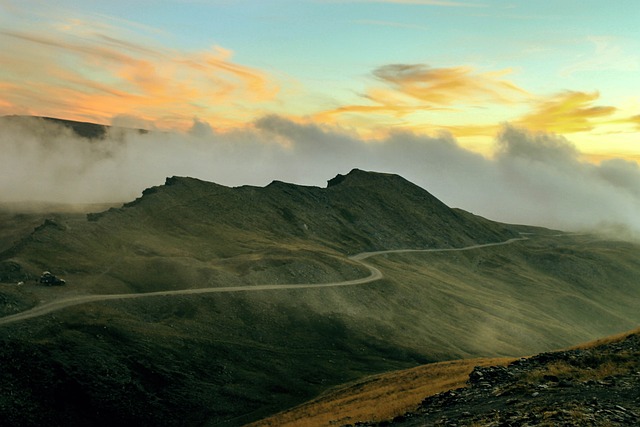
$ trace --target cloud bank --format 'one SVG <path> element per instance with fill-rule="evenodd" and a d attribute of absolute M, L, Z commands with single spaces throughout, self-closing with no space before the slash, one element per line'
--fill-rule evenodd
<path fill-rule="evenodd" d="M 495 138 L 495 156 L 487 158 L 463 148 L 449 133 L 432 137 L 406 132 L 395 132 L 380 140 L 366 140 L 335 127 L 296 123 L 278 116 L 267 116 L 258 120 L 250 127 L 224 132 L 217 131 L 206 122 L 195 120 L 189 134 L 152 132 L 145 134 L 113 128 L 105 139 L 91 141 L 77 137 L 70 130 L 43 120 L 37 120 L 37 126 L 8 121 L 0 129 L 0 147 L 4 160 L 0 175 L 0 202 L 31 201 L 52 201 L 70 203 L 124 202 L 137 198 L 144 188 L 162 184 L 167 176 L 190 176 L 230 186 L 249 185 L 265 185 L 275 179 L 307 185 L 324 186 L 327 180 L 339 173 L 346 173 L 353 168 L 399 174 L 426 189 L 447 204 L 499 221 L 539 225 L 567 230 L 602 229 L 622 230 L 626 237 L 640 237 L 640 166 L 635 162 L 619 159 L 608 160 L 596 165 L 582 160 L 580 152 L 565 138 L 552 134 L 531 131 L 505 124 Z"/>

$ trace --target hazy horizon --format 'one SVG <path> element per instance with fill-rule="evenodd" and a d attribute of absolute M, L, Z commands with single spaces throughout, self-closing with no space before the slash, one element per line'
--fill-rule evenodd
<path fill-rule="evenodd" d="M 54 127 L 18 129 L 6 125 L 0 132 L 3 167 L 0 171 L 0 201 L 33 200 L 92 203 L 133 200 L 144 188 L 162 184 L 167 176 L 186 175 L 228 185 L 267 185 L 272 179 L 322 187 L 331 177 L 355 168 L 400 174 L 449 204 L 500 221 L 525 223 L 572 230 L 595 229 L 618 230 L 622 236 L 640 235 L 640 79 L 639 1 L 619 0 L 615 5 L 594 0 L 580 2 L 481 0 L 442 1 L 426 0 L 269 0 L 144 2 L 144 7 L 131 7 L 131 2 L 0 0 L 0 89 L 0 115 L 44 116 L 158 131 L 143 135 L 114 130 L 103 142 L 90 144 Z"/>
<path fill-rule="evenodd" d="M 614 159 L 595 164 L 585 161 L 573 143 L 560 136 L 530 131 L 505 124 L 495 138 L 493 157 L 485 157 L 462 147 L 451 134 L 432 137 L 406 132 L 396 132 L 381 140 L 367 140 L 335 127 L 299 124 L 278 116 L 266 116 L 256 121 L 251 129 L 244 128 L 229 132 L 218 132 L 202 121 L 195 121 L 189 133 L 150 132 L 146 134 L 118 129 L 109 132 L 103 140 L 90 141 L 79 137 L 69 129 L 47 121 L 38 121 L 40 127 L 17 124 L 1 128 L 0 140 L 6 158 L 0 189 L 0 202 L 106 203 L 132 201 L 146 188 L 163 184 L 168 176 L 188 176 L 230 186 L 252 185 L 263 186 L 274 180 L 325 187 L 328 179 L 355 168 L 398 174 L 422 187 L 452 207 L 458 207 L 497 221 L 537 225 L 568 230 L 616 230 L 625 237 L 637 237 L 640 232 L 640 222 L 635 214 L 640 210 L 640 168 L 637 163 L 622 159 Z"/>

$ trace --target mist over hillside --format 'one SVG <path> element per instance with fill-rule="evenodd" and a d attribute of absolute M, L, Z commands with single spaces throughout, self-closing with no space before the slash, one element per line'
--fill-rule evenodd
<path fill-rule="evenodd" d="M 164 184 L 144 189 L 142 196 L 119 207 L 88 214 L 55 214 L 33 229 L 33 215 L 4 215 L 22 232 L 17 242 L 0 241 L 8 249 L 0 251 L 0 419 L 15 425 L 102 425 L 115 423 L 144 426 L 213 425 L 239 426 L 298 404 L 337 385 L 369 375 L 431 362 L 482 356 L 516 356 L 570 345 L 637 326 L 640 299 L 638 245 L 538 228 L 497 223 L 446 205 L 422 188 L 397 175 L 356 170 L 330 179 L 324 188 L 275 181 L 266 186 L 230 187 L 193 178 L 171 177 Z M 66 286 L 44 286 L 36 281 L 44 269 L 65 278 Z"/>
<path fill-rule="evenodd" d="M 294 185 L 276 181 L 265 187 L 245 186 L 233 188 L 192 178 L 177 177 L 167 178 L 165 185 L 147 188 L 141 197 L 118 208 L 99 213 L 89 213 L 86 219 L 63 218 L 59 221 L 49 219 L 7 251 L 0 253 L 0 258 L 13 258 L 12 268 L 16 279 L 22 274 L 33 277 L 42 270 L 53 269 L 86 277 L 104 269 L 97 292 L 132 290 L 146 292 L 179 287 L 192 283 L 199 287 L 235 283 L 250 278 L 254 271 L 262 281 L 270 270 L 280 280 L 304 282 L 336 279 L 341 276 L 362 274 L 352 266 L 353 272 L 348 273 L 340 256 L 366 251 L 411 248 L 457 247 L 479 243 L 496 243 L 520 236 L 514 229 L 459 210 L 453 210 L 423 189 L 396 175 L 372 173 L 355 169 L 346 175 L 339 175 L 330 180 L 327 188 Z M 10 268 L 0 262 L 0 273 Z M 118 262 L 109 261 L 114 255 L 116 249 Z M 288 269 L 290 274 L 307 275 L 286 277 Z"/>
<path fill-rule="evenodd" d="M 343 129 L 296 123 L 277 116 L 268 116 L 254 122 L 253 127 L 219 133 L 207 123 L 196 120 L 188 134 L 152 132 L 104 127 L 91 140 L 80 136 L 72 129 L 50 120 L 4 117 L 0 129 L 0 141 L 4 162 L 0 184 L 0 202 L 35 200 L 71 203 L 119 202 L 133 199 L 145 188 L 162 183 L 167 176 L 190 176 L 231 186 L 247 184 L 264 185 L 275 180 L 322 186 L 327 177 L 356 168 L 400 174 L 431 192 L 446 203 L 499 221 L 540 225 L 569 230 L 594 230 L 614 232 L 623 238 L 638 237 L 640 229 L 640 168 L 636 162 L 619 159 L 607 160 L 595 165 L 584 161 L 579 151 L 565 138 L 551 134 L 536 133 L 506 125 L 496 138 L 494 157 L 487 158 L 463 148 L 449 135 L 429 137 L 398 131 L 383 140 L 364 140 Z"/>

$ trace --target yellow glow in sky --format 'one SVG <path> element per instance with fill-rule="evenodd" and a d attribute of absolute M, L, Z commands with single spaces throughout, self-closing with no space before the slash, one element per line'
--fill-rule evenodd
<path fill-rule="evenodd" d="M 132 123 L 162 129 L 188 129 L 196 118 L 222 130 L 246 127 L 265 115 L 277 114 L 295 121 L 337 126 L 368 138 L 380 138 L 398 129 L 427 134 L 450 133 L 464 146 L 490 156 L 493 139 L 504 122 L 535 131 L 551 132 L 567 137 L 592 161 L 615 157 L 639 160 L 640 100 L 640 42 L 636 25 L 640 20 L 640 2 L 622 0 L 614 5 L 596 1 L 567 4 L 563 2 L 504 2 L 499 0 L 450 2 L 414 1 L 326 1 L 196 2 L 168 1 L 161 7 L 133 8 L 130 2 L 59 1 L 53 6 L 43 1 L 0 1 L 0 93 L 0 114 L 27 114 L 106 123 L 126 118 Z"/>

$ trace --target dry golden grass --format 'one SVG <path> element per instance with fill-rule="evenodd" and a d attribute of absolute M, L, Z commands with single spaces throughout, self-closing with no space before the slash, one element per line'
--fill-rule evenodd
<path fill-rule="evenodd" d="M 381 421 L 391 419 L 415 408 L 425 397 L 449 390 L 465 386 L 469 375 L 475 366 L 483 366 L 506 365 L 515 359 L 509 358 L 479 358 L 429 364 L 410 369 L 372 376 L 333 389 L 311 401 L 287 411 L 282 412 L 263 420 L 250 424 L 245 427 L 261 427 L 272 426 L 295 427 L 326 426 L 340 425 L 360 421 Z"/>
<path fill-rule="evenodd" d="M 334 426 L 354 423 L 358 421 L 379 421 L 388 420 L 415 408 L 426 397 L 442 392 L 465 386 L 468 376 L 475 366 L 485 366 L 506 365 L 515 359 L 507 358 L 479 358 L 429 364 L 409 369 L 372 376 L 329 390 L 318 398 L 299 406 L 246 426 L 251 427 L 281 426 L 288 427 Z M 530 376 L 539 376 L 523 379 L 534 382 L 546 375 L 554 375 L 560 378 L 600 379 L 617 374 L 628 368 L 627 364 L 614 363 L 604 359 L 601 364 L 587 371 L 583 371 L 564 362 L 553 363 L 538 371 L 531 372 Z M 640 332 L 640 328 L 586 343 L 571 348 L 578 349 L 589 349 L 604 344 L 622 340 L 629 335 Z"/>
<path fill-rule="evenodd" d="M 633 330 L 609 336 L 599 339 L 578 345 L 570 348 L 573 349 L 590 349 L 596 347 L 600 345 L 608 344 L 614 342 L 623 340 L 627 337 L 634 334 L 640 334 L 640 328 L 638 328 Z"/>
<path fill-rule="evenodd" d="M 601 380 L 610 376 L 624 374 L 629 371 L 631 366 L 629 363 L 615 362 L 607 360 L 595 366 L 597 367 L 587 369 L 575 367 L 564 361 L 553 362 L 547 365 L 543 368 L 532 371 L 522 378 L 521 382 L 528 383 L 540 383 L 545 376 L 554 376 L 560 379 L 569 379 L 581 381 L 590 380 Z"/>

